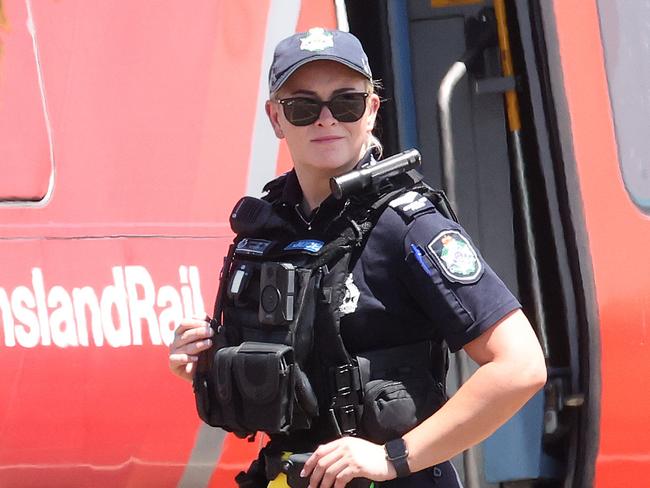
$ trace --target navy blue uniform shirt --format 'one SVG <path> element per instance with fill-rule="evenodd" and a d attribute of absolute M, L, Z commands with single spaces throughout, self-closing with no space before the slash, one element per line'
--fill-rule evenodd
<path fill-rule="evenodd" d="M 462 227 L 441 215 L 429 201 L 413 191 L 391 202 L 383 212 L 371 232 L 348 281 L 349 298 L 342 311 L 341 333 L 347 348 L 352 353 L 407 344 L 429 339 L 446 342 L 451 351 L 456 351 L 474 339 L 509 313 L 521 307 L 519 302 L 484 260 Z M 301 213 L 302 192 L 297 177 L 293 171 L 287 174 L 280 202 L 285 209 L 284 216 L 298 228 L 303 230 L 305 238 L 316 237 L 343 209 L 344 203 L 329 196 L 309 217 Z"/>
<path fill-rule="evenodd" d="M 431 340 L 447 343 L 451 351 L 456 351 L 477 337 L 509 313 L 521 307 L 519 302 L 487 264 L 461 226 L 440 214 L 431 203 L 416 192 L 408 192 L 393 200 L 381 214 L 371 231 L 346 283 L 347 291 L 341 313 L 340 330 L 346 347 L 351 354 Z M 302 239 L 322 238 L 328 225 L 344 211 L 345 202 L 330 196 L 307 217 L 301 211 L 303 196 L 295 171 L 291 171 L 285 178 L 282 193 L 277 203 L 284 218 L 296 228 Z M 447 461 L 402 478 L 380 483 L 384 488 L 458 488 L 462 486 L 451 462 Z M 369 155 L 358 164 L 369 162 Z"/>

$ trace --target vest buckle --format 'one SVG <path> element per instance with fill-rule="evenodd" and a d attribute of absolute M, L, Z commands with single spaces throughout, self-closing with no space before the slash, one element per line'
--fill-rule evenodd
<path fill-rule="evenodd" d="M 361 404 L 362 400 L 362 388 L 360 372 L 358 366 L 349 363 L 342 365 L 330 368 L 333 379 L 334 393 L 331 406 L 329 410 L 330 417 L 335 428 L 339 436 L 348 435 L 355 435 L 357 431 L 357 419 L 360 415 Z"/>
<path fill-rule="evenodd" d="M 352 364 L 345 364 L 332 368 L 333 372 L 335 388 L 335 397 L 347 396 L 354 392 L 361 392 L 361 379 L 359 369 L 358 367 Z"/>

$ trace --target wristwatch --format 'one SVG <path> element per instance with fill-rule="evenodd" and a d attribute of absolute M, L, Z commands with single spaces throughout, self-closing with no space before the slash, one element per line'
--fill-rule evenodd
<path fill-rule="evenodd" d="M 386 459 L 392 463 L 396 471 L 398 478 L 409 476 L 411 473 L 407 460 L 408 454 L 409 454 L 404 441 L 402 438 L 397 438 L 386 443 L 384 446 L 386 453 Z"/>

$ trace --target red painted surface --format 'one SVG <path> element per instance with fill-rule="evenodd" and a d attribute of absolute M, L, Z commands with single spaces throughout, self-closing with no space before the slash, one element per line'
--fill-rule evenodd
<path fill-rule="evenodd" d="M 45 0 L 32 3 L 57 167 L 54 197 L 46 208 L 0 208 L 0 487 L 51 487 L 177 486 L 192 452 L 200 425 L 189 385 L 168 373 L 167 353 L 175 318 L 211 309 L 222 257 L 232 236 L 226 217 L 246 188 L 259 81 L 267 77 L 261 66 L 269 6 L 269 0 L 214 1 L 172 2 L 99 2 Z M 49 152 L 30 36 L 26 33 L 26 2 L 19 0 L 1 1 L 8 27 L 0 29 L 0 169 L 6 176 L 0 182 L 0 199 L 26 187 L 32 193 L 44 193 L 49 175 Z M 263 439 L 251 443 L 227 435 L 210 486 L 234 486 L 233 475 L 248 466 Z M 334 26 L 334 2 L 303 2 L 298 28 L 314 25 Z"/>
<path fill-rule="evenodd" d="M 58 172 L 51 205 L 41 209 L 0 208 L 0 392 L 0 486 L 175 486 L 185 469 L 199 427 L 190 388 L 167 372 L 165 339 L 175 291 L 181 296 L 185 285 L 180 267 L 197 267 L 204 307 L 210 310 L 221 258 L 231 237 L 226 218 L 234 202 L 245 190 L 257 91 L 261 70 L 268 1 L 250 0 L 228 1 L 196 0 L 190 10 L 183 2 L 64 2 L 50 0 L 33 2 Z M 647 323 L 650 312 L 650 262 L 643 254 L 650 246 L 649 220 L 628 200 L 619 171 L 594 1 L 556 0 L 555 6 L 565 82 L 593 264 L 601 325 L 603 388 L 600 456 L 597 465 L 598 486 L 633 486 L 648 473 L 650 434 L 645 417 L 650 408 Z M 34 60 L 30 44 L 8 40 L 24 26 L 24 4 L 18 0 L 2 1 L 12 31 L 0 30 L 4 50 L 0 65 L 0 134 L 4 143 L 9 134 L 29 150 L 26 154 L 40 165 L 46 146 L 33 66 L 25 68 L 21 97 L 11 98 L 28 116 L 33 133 L 22 131 L 2 104 L 10 78 L 3 70 L 17 59 Z M 247 465 L 259 445 L 228 437 L 209 486 L 232 486 L 232 475 Z M 104 295 L 109 313 L 101 328 L 81 327 L 73 298 L 89 286 L 99 301 Z M 332 2 L 303 2 L 297 29 L 334 23 Z M 44 170 L 28 173 L 20 173 L 42 193 Z M 281 146 L 277 170 L 287 170 L 290 163 L 285 147 Z M 113 270 L 127 274 L 122 295 Z M 33 325 L 41 313 L 50 327 L 43 330 Z M 127 313 L 116 303 L 126 295 Z M 138 309 L 146 319 L 133 318 Z M 23 184 L 11 183 L 9 192 Z"/>
<path fill-rule="evenodd" d="M 591 252 L 600 321 L 602 390 L 600 436 L 600 450 L 597 462 L 597 487 L 636 486 L 646 483 L 650 469 L 650 427 L 648 420 L 650 405 L 650 261 L 647 254 L 650 247 L 650 218 L 640 212 L 630 199 L 624 187 L 619 165 L 599 28 L 598 12 L 594 1 L 556 0 L 554 4 L 559 38 L 561 60 L 572 130 L 573 140 Z"/>
<path fill-rule="evenodd" d="M 223 234 L 227 213 L 245 188 L 246 164 L 250 153 L 250 136 L 257 100 L 249 94 L 257 92 L 267 4 L 259 1 L 229 2 L 205 1 L 193 3 L 191 10 L 179 2 L 150 3 L 34 2 L 34 17 L 41 49 L 41 60 L 50 108 L 58 173 L 54 198 L 49 208 L 37 212 L 27 209 L 3 210 L 3 235 L 78 235 L 80 226 L 90 235 L 112 233 L 154 233 L 164 228 L 185 233 L 188 226 L 196 226 L 198 234 Z M 246 37 L 242 37 L 241 20 L 246 19 Z"/>
<path fill-rule="evenodd" d="M 150 479 L 156 486 L 173 486 L 182 473 L 193 443 L 198 423 L 188 385 L 171 377 L 166 368 L 166 352 L 173 328 L 169 315 L 184 315 L 203 308 L 197 293 L 209 298 L 214 294 L 220 254 L 224 249 L 225 239 L 132 239 L 63 240 L 13 240 L 0 244 L 1 255 L 13 257 L 3 264 L 3 280 L 0 301 L 3 317 L 0 387 L 5 401 L 0 403 L 0 486 L 126 486 L 138 479 Z M 86 306 L 81 314 L 75 310 L 75 292 L 90 286 L 101 306 Z M 7 320 L 7 294 L 12 302 L 18 294 L 19 289 L 27 298 L 21 320 L 14 302 L 14 320 Z M 178 263 L 185 263 L 201 270 L 200 282 L 189 288 Z M 35 324 L 36 315 L 45 310 L 49 338 Z M 48 306 L 28 308 L 31 300 L 39 302 L 39 293 Z M 111 315 L 100 322 L 91 316 L 106 311 Z M 42 287 L 32 273 L 42 269 Z M 38 340 L 36 344 L 27 342 L 34 334 Z M 13 339 L 15 346 L 5 347 Z"/>

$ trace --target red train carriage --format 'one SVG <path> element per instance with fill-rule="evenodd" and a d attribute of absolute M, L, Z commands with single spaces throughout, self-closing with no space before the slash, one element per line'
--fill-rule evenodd
<path fill-rule="evenodd" d="M 286 35 L 317 25 L 349 29 L 361 38 L 385 87 L 380 130 L 388 154 L 415 146 L 423 153 L 426 180 L 452 194 L 461 219 L 488 260 L 521 299 L 543 345 L 549 368 L 549 384 L 511 421 L 481 446 L 456 459 L 467 487 L 509 486 L 636 486 L 650 474 L 648 318 L 650 314 L 650 169 L 648 161 L 650 104 L 649 8 L 646 2 L 599 0 L 363 0 L 335 1 L 263 0 L 172 2 L 78 2 L 7 0 L 0 2 L 0 396 L 0 487 L 73 486 L 235 486 L 231 478 L 248 464 L 264 440 L 242 441 L 199 423 L 189 386 L 169 375 L 165 359 L 174 325 L 183 315 L 210 310 L 222 256 L 232 236 L 226 218 L 241 193 L 256 194 L 266 180 L 290 167 L 289 155 L 266 124 L 263 103 L 267 96 L 266 73 L 275 43 Z M 456 359 L 450 380 L 452 389 L 469 372 L 463 356 Z"/>

